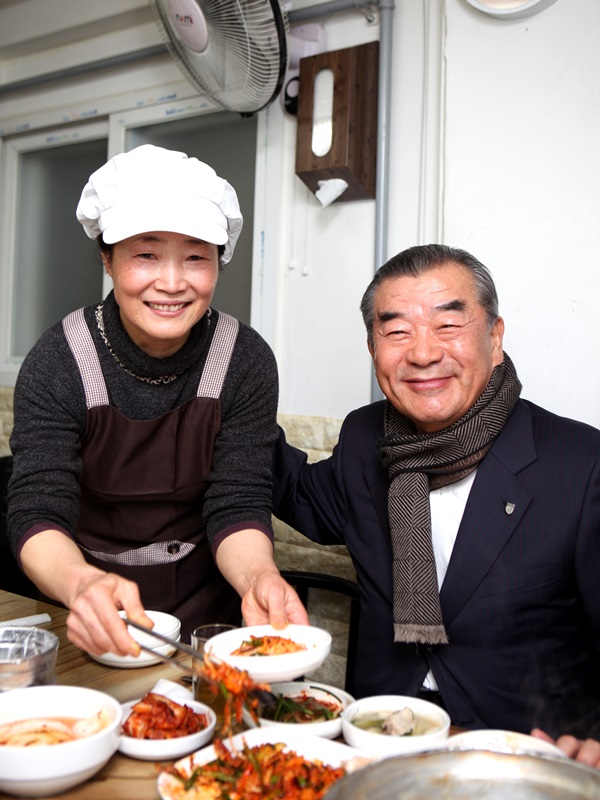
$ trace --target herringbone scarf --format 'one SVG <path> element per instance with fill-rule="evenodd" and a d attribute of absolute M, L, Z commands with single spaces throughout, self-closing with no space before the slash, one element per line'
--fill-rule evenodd
<path fill-rule="evenodd" d="M 410 420 L 396 411 L 390 403 L 386 401 L 384 416 L 384 438 L 379 444 L 380 455 L 389 475 L 388 508 L 393 553 L 394 619 L 394 640 L 398 642 L 447 643 L 448 638 L 443 624 L 432 541 L 429 493 L 431 489 L 457 482 L 474 470 L 490 448 L 517 402 L 521 388 L 512 360 L 504 353 L 504 362 L 494 369 L 488 385 L 469 411 L 460 419 L 445 429 L 431 433 L 418 432 Z"/>

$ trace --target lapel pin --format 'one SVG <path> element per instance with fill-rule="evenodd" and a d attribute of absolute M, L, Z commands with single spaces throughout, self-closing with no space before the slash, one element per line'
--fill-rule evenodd
<path fill-rule="evenodd" d="M 515 507 L 515 504 L 511 502 L 507 501 L 506 503 L 505 501 L 505 511 L 507 515 L 511 515 L 514 511 Z"/>

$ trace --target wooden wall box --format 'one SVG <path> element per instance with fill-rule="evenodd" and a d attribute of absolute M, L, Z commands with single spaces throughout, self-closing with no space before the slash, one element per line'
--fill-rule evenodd
<path fill-rule="evenodd" d="M 317 191 L 319 181 L 341 177 L 349 186 L 336 202 L 375 198 L 376 175 L 378 58 L 379 42 L 372 43 L 319 54 L 301 59 L 300 65 L 297 124 L 296 173 L 313 193 Z M 333 128 L 331 149 L 324 155 L 319 157 L 312 151 L 315 76 L 323 69 L 331 69 L 333 73 Z"/>

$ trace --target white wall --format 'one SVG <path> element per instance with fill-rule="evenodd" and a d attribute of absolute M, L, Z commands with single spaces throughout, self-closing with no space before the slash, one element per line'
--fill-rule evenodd
<path fill-rule="evenodd" d="M 559 0 L 546 11 L 526 19 L 509 21 L 485 17 L 461 0 L 397 0 L 395 11 L 389 226 L 389 256 L 412 244 L 437 240 L 469 250 L 490 267 L 496 279 L 507 328 L 505 347 L 515 362 L 524 386 L 523 396 L 563 414 L 600 426 L 600 378 L 596 305 L 600 290 L 600 272 L 597 253 L 600 242 L 600 86 L 597 79 L 600 68 L 600 3 L 596 0 Z M 357 304 L 369 278 L 372 244 L 368 204 L 353 208 L 350 204 L 312 214 L 307 236 L 311 253 L 321 256 L 308 277 L 286 274 L 283 306 L 288 312 L 278 351 L 283 375 L 282 407 L 285 412 L 340 415 L 369 399 L 364 339 Z M 298 299 L 307 305 L 306 319 Z"/>
<path fill-rule="evenodd" d="M 397 0 L 394 18 L 393 89 L 390 147 L 389 255 L 413 244 L 437 240 L 468 249 L 493 269 L 507 328 L 506 348 L 515 362 L 524 385 L 524 396 L 557 411 L 600 426 L 600 377 L 595 305 L 600 279 L 596 253 L 600 244 L 600 160 L 597 155 L 600 127 L 599 49 L 600 3 L 596 0 L 560 0 L 539 15 L 509 22 L 485 17 L 461 0 Z M 257 263 L 255 327 L 268 329 L 281 370 L 281 410 L 285 413 L 340 417 L 370 399 L 370 365 L 357 304 L 373 272 L 375 202 L 361 201 L 322 208 L 294 173 L 295 124 L 276 103 L 261 114 L 258 170 L 278 172 L 259 189 L 277 213 L 265 215 L 254 235 L 259 249 L 267 241 L 268 264 Z M 146 17 L 146 0 L 99 4 L 93 0 L 23 0 L 0 11 L 0 86 L 41 67 L 50 69 L 83 59 L 82 52 L 108 55 L 108 47 L 131 50 L 159 41 Z M 181 90 L 180 75 L 167 58 L 51 89 L 0 98 L 0 131 L 12 134 L 25 115 L 34 120 L 65 114 L 95 113 L 161 102 L 167 93 Z M 379 36 L 358 11 L 327 18 L 328 50 L 359 44 Z M 53 9 L 70 25 L 64 43 Z M 45 29 L 54 50 L 43 59 Z M 27 30 L 17 14 L 27 6 Z M 117 41 L 108 29 L 120 23 Z M 265 269 L 271 277 L 259 280 Z"/>
<path fill-rule="evenodd" d="M 600 100 L 599 69 L 600 4 L 595 0 L 560 0 L 540 15 L 508 23 L 483 17 L 460 1 L 447 2 L 445 126 L 443 239 L 472 251 L 491 268 L 496 278 L 503 314 L 507 323 L 506 351 L 512 355 L 524 386 L 523 395 L 560 413 L 600 425 L 600 337 L 596 322 L 600 282 L 598 247 L 600 243 Z"/>

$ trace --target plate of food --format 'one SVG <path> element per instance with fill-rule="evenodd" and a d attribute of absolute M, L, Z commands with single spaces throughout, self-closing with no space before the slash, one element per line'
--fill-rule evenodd
<path fill-rule="evenodd" d="M 304 675 L 320 667 L 330 653 L 332 639 L 330 633 L 318 627 L 299 625 L 288 625 L 284 630 L 278 630 L 269 625 L 240 627 L 220 634 L 208 640 L 205 646 L 205 656 L 212 660 L 224 662 L 247 673 L 254 681 L 266 683 L 289 681 Z"/>
<path fill-rule="evenodd" d="M 310 800 L 319 800 L 336 781 L 373 761 L 359 751 L 344 744 L 282 728 L 255 728 L 225 740 L 218 740 L 213 744 L 177 762 L 160 773 L 157 783 L 160 797 L 164 800 L 196 800 L 200 798 L 218 798 L 230 793 L 231 783 L 235 784 L 237 800 L 249 800 L 260 795 L 257 790 L 267 774 L 274 796 L 285 796 L 287 800 L 299 800 L 306 795 L 307 786 L 311 789 Z"/>
<path fill-rule="evenodd" d="M 142 698 L 122 704 L 123 714 L 122 720 L 123 724 L 118 749 L 126 755 L 137 759 L 154 761 L 178 758 L 193 752 L 210 741 L 216 727 L 216 716 L 213 710 L 201 703 L 191 700 L 180 703 L 157 693 L 150 692 Z"/>
<path fill-rule="evenodd" d="M 274 702 L 260 704 L 256 710 L 258 717 L 256 721 L 246 707 L 243 712 L 243 720 L 248 727 L 275 727 L 284 726 L 290 729 L 302 729 L 311 735 L 332 738 L 340 737 L 342 730 L 342 712 L 355 700 L 352 696 L 341 689 L 316 682 L 304 681 L 271 683 L 271 696 L 275 698 Z"/>

